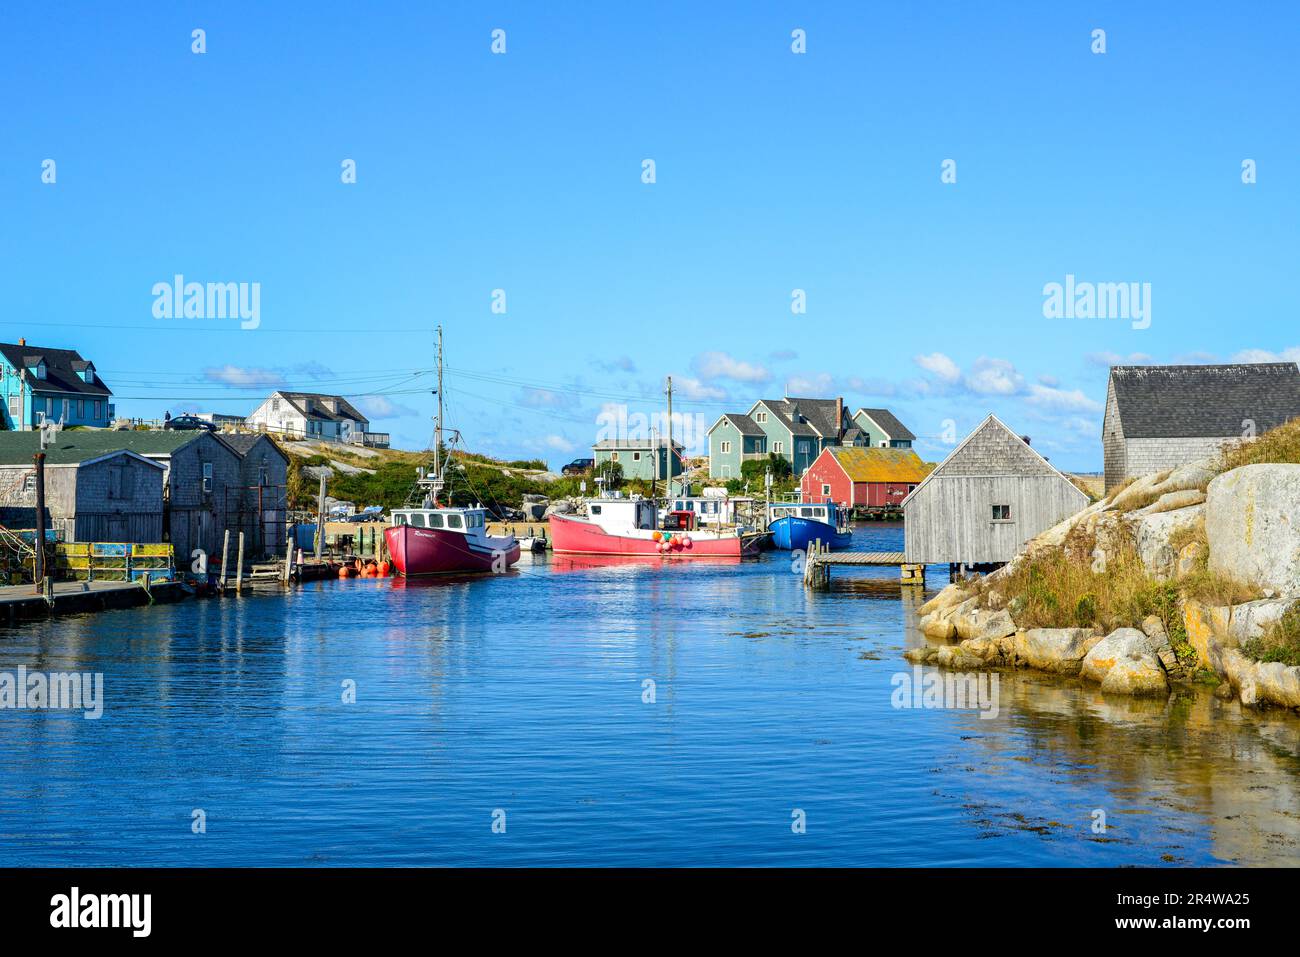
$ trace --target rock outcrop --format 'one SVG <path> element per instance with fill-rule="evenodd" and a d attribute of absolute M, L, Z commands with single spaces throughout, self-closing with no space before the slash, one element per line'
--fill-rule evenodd
<path fill-rule="evenodd" d="M 1206 526 L 1210 569 L 1273 590 L 1282 597 L 1300 597 L 1300 492 L 1300 465 L 1278 464 L 1257 464 L 1235 469 L 1217 477 L 1209 485 L 1206 504 Z"/>

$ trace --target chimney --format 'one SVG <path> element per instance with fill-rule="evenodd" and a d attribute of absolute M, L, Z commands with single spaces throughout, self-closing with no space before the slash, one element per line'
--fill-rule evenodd
<path fill-rule="evenodd" d="M 843 401 L 842 397 L 836 397 L 835 418 L 836 439 L 842 439 L 844 433 L 843 416 Z"/>
<path fill-rule="evenodd" d="M 26 340 L 24 337 L 20 337 L 18 341 L 18 346 L 26 346 Z"/>

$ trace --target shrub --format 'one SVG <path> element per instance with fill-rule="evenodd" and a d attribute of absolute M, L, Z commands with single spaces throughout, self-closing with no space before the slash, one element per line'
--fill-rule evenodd
<path fill-rule="evenodd" d="M 1300 418 L 1295 418 L 1251 440 L 1227 445 L 1221 450 L 1216 466 L 1220 473 L 1246 465 L 1268 463 L 1300 464 Z"/>
<path fill-rule="evenodd" d="M 1261 662 L 1280 662 L 1289 666 L 1300 666 L 1300 603 L 1292 605 L 1279 620 L 1261 637 L 1249 640 L 1244 643 L 1241 650 L 1248 657 Z"/>

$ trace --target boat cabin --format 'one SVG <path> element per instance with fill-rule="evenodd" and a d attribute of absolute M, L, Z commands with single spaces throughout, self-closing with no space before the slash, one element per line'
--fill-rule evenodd
<path fill-rule="evenodd" d="M 412 527 L 454 531 L 464 533 L 484 530 L 486 523 L 486 510 L 480 507 L 474 508 L 414 508 L 393 510 L 391 514 L 393 526 L 411 525 Z"/>
<path fill-rule="evenodd" d="M 657 516 L 653 500 L 642 499 L 612 498 L 589 499 L 587 506 L 588 517 L 591 522 L 599 526 L 608 533 L 616 534 L 631 529 L 655 529 Z"/>
<path fill-rule="evenodd" d="M 679 497 L 669 500 L 670 511 L 694 513 L 697 527 L 724 527 L 738 524 L 737 513 L 738 504 L 750 505 L 754 501 L 749 498 L 736 498 L 706 495 L 702 496 Z"/>
<path fill-rule="evenodd" d="M 837 527 L 846 525 L 847 512 L 832 503 L 810 504 L 791 502 L 771 503 L 768 507 L 768 525 L 784 517 L 809 519 Z"/>

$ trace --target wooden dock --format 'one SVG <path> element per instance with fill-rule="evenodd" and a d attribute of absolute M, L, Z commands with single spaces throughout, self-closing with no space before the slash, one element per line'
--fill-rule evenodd
<path fill-rule="evenodd" d="M 60 614 L 79 613 L 178 601 L 193 593 L 180 582 L 155 582 L 146 587 L 138 582 L 104 581 L 64 581 L 51 583 L 49 590 L 43 594 L 31 584 L 0 586 L 0 624 L 12 624 L 18 621 L 45 618 Z"/>
<path fill-rule="evenodd" d="M 804 582 L 809 588 L 828 588 L 830 568 L 834 566 L 897 566 L 900 570 L 900 585 L 924 585 L 924 566 L 907 562 L 904 552 L 862 552 L 832 551 L 816 541 L 810 545 L 804 560 Z"/>

